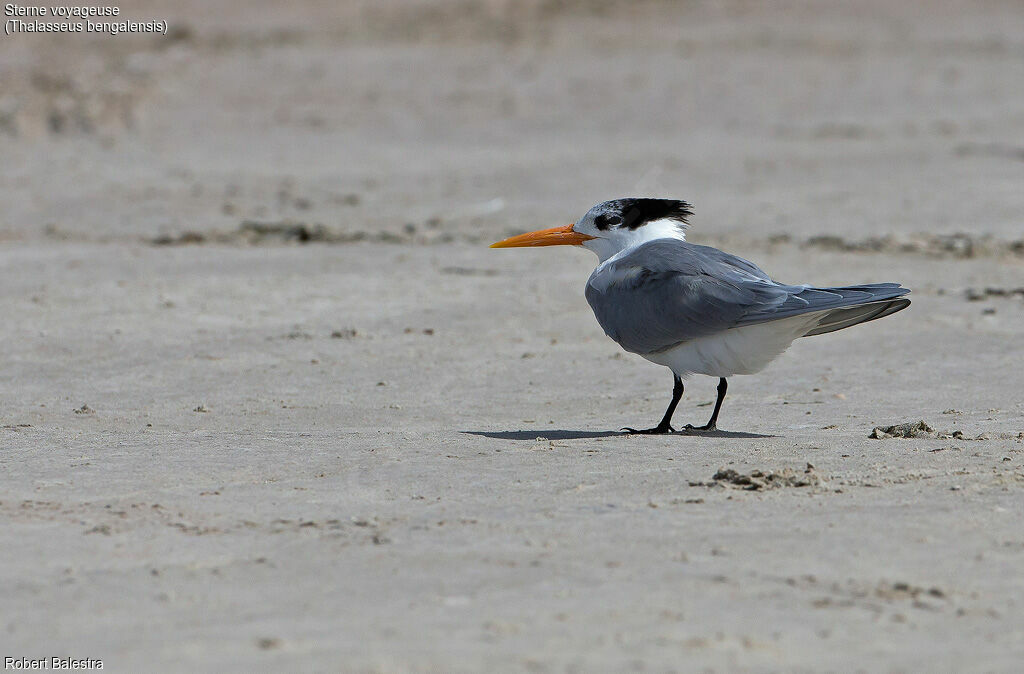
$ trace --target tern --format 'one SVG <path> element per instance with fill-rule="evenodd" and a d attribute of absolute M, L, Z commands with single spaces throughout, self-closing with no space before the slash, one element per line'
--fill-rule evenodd
<path fill-rule="evenodd" d="M 684 239 L 692 207 L 681 199 L 625 198 L 600 203 L 571 225 L 526 233 L 494 243 L 491 248 L 578 245 L 593 251 L 600 261 L 586 284 L 585 295 L 603 331 L 625 350 L 671 369 L 673 376 L 672 398 L 659 425 L 641 430 L 626 427 L 622 430 L 640 434 L 695 433 L 715 431 L 730 376 L 758 373 L 800 337 L 820 335 L 891 315 L 909 306 L 910 300 L 901 297 L 911 291 L 894 282 L 826 288 L 778 283 L 754 263 L 714 248 L 689 243 Z M 684 391 L 683 379 L 694 373 L 719 378 L 716 401 L 710 421 L 701 427 L 687 425 L 679 432 L 670 423 Z"/>

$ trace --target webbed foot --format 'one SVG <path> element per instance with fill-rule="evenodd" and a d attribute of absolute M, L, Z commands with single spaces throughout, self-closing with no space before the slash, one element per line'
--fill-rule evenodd
<path fill-rule="evenodd" d="M 647 429 L 636 429 L 629 427 L 625 427 L 620 430 L 625 431 L 631 434 L 642 434 L 649 435 L 678 433 L 678 431 L 668 424 L 659 424 L 658 426 Z"/>

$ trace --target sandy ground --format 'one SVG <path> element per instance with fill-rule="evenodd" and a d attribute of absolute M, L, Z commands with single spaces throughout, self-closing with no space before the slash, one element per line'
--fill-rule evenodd
<path fill-rule="evenodd" d="M 581 672 L 600 671 L 1016 671 L 1024 654 L 1024 416 L 1020 374 L 1024 334 L 1024 12 L 1019 3 L 670 3 L 421 1 L 397 3 L 135 3 L 125 16 L 171 20 L 168 38 L 0 36 L 0 341 L 0 656 L 101 658 L 111 671 Z M 581 293 L 595 259 L 580 250 L 488 250 L 485 244 L 512 233 L 570 222 L 599 200 L 641 194 L 686 198 L 696 206 L 691 239 L 751 257 L 782 281 L 824 284 L 899 281 L 914 289 L 912 308 L 878 323 L 800 342 L 761 375 L 735 378 L 713 437 L 623 437 L 618 427 L 656 423 L 672 387 L 668 371 L 624 353 L 601 333 Z M 716 382 L 694 378 L 675 419 L 704 423 Z M 923 420 L 936 430 L 930 437 L 869 439 L 873 427 Z"/>

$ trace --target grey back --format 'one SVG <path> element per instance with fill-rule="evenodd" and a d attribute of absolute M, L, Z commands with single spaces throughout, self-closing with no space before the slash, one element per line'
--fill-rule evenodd
<path fill-rule="evenodd" d="M 689 340 L 721 332 L 733 328 L 811 312 L 881 301 L 905 294 L 910 291 L 893 283 L 831 288 L 815 288 L 777 283 L 753 263 L 717 249 L 672 239 L 661 239 L 643 244 L 623 257 L 611 260 L 597 268 L 587 283 L 586 296 L 604 332 L 628 351 L 643 354 L 659 352 Z"/>

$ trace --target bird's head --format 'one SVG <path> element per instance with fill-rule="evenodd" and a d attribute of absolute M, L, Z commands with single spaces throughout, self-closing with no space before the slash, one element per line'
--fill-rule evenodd
<path fill-rule="evenodd" d="M 684 239 L 688 218 L 692 213 L 690 205 L 685 201 L 666 199 L 642 198 L 625 198 L 601 203 L 593 207 L 577 222 L 566 226 L 526 233 L 492 244 L 491 248 L 561 245 L 580 245 L 594 252 L 602 262 L 622 250 L 629 249 L 651 240 L 665 238 Z"/>

